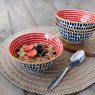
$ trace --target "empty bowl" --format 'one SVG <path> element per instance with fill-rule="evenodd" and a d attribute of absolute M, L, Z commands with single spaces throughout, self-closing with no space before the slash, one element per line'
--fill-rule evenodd
<path fill-rule="evenodd" d="M 55 63 L 52 61 L 59 57 L 63 50 L 63 45 L 61 41 L 55 36 L 47 33 L 35 32 L 34 33 L 30 33 L 22 35 L 16 38 L 12 41 L 11 42 L 9 46 L 9 53 L 10 55 L 18 65 L 28 70 L 33 71 L 41 71 L 45 70 L 49 68 Z M 24 45 L 34 44 L 39 43 L 43 42 L 41 43 L 47 43 L 53 46 L 53 47 L 56 52 L 56 57 L 52 58 L 53 59 L 46 60 L 43 62 L 40 61 L 39 63 L 39 61 L 35 63 L 34 61 L 34 63 L 32 62 L 33 63 L 23 60 L 19 60 L 17 57 L 17 50 Z M 36 52 L 32 52 L 32 56 L 34 53 Z M 28 51 L 29 49 L 30 48 L 32 47 L 28 47 Z M 29 50 L 28 53 L 29 55 Z M 33 57 L 32 60 L 34 59 Z M 35 48 L 34 46 L 33 48 Z"/>
<path fill-rule="evenodd" d="M 95 28 L 95 13 L 87 12 L 89 11 L 79 10 L 60 10 L 56 12 L 55 16 L 55 20 L 64 26 L 69 27 L 67 28 L 80 29 L 88 29 Z"/>
<path fill-rule="evenodd" d="M 81 43 L 81 42 L 86 40 L 93 34 L 91 33 L 86 33 L 86 34 L 74 32 L 68 31 L 61 28 L 58 28 L 58 30 L 60 34 L 64 39 L 66 41 L 70 43 L 77 44 Z"/>
<path fill-rule="evenodd" d="M 81 42 L 86 40 L 90 38 L 93 33 L 93 31 L 89 30 L 91 31 L 87 30 L 81 30 L 77 29 L 79 30 L 75 29 L 67 28 L 60 25 L 61 24 L 56 23 L 56 25 L 58 29 L 58 31 L 65 41 L 69 42 L 70 43 L 77 44 L 81 43 Z"/>

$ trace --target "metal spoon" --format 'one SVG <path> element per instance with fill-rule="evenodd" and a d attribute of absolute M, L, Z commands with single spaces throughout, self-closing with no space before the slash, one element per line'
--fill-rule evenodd
<path fill-rule="evenodd" d="M 74 67 L 82 63 L 85 58 L 85 52 L 82 50 L 80 50 L 78 51 L 72 55 L 70 59 L 70 63 L 65 69 L 62 73 L 61 71 L 61 74 L 57 76 L 55 80 L 48 86 L 48 90 L 50 91 L 55 88 L 64 77 L 67 72 L 70 68 Z"/>

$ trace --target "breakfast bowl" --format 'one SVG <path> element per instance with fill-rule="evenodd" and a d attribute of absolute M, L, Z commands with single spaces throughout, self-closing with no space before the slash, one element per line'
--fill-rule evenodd
<path fill-rule="evenodd" d="M 69 27 L 67 28 L 78 29 L 84 29 L 82 30 L 88 29 L 95 28 L 95 13 L 90 12 L 82 10 L 58 10 L 55 14 L 55 20 L 64 26 Z"/>
<path fill-rule="evenodd" d="M 54 63 L 53 61 L 60 56 L 63 50 L 63 45 L 61 41 L 55 36 L 51 34 L 39 32 L 32 32 L 34 33 L 30 33 L 22 35 L 18 37 L 11 41 L 11 43 L 9 45 L 9 53 L 10 55 L 17 64 L 22 67 L 30 71 L 42 71 L 47 69 L 51 67 Z"/>

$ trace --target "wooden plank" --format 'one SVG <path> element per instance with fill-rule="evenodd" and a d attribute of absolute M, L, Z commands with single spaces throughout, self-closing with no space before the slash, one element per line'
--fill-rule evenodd
<path fill-rule="evenodd" d="M 68 94 L 71 95 L 80 95 L 78 93 L 74 93 L 72 94 Z"/>
<path fill-rule="evenodd" d="M 53 26 L 54 24 L 54 15 L 55 11 L 53 7 L 47 2 L 44 0 L 24 0 L 24 1 L 27 6 L 27 7 L 32 15 L 33 15 L 33 17 L 37 23 L 38 26 Z"/>
<path fill-rule="evenodd" d="M 24 3 L 20 0 L 12 1 L 14 0 L 5 0 L 5 4 L 6 2 L 7 6 L 6 8 L 6 5 L 5 5 L 3 0 L 0 0 L 0 42 L 1 42 L 6 38 L 12 34 L 12 32 L 14 33 L 23 29 L 28 28 L 29 28 L 36 25 L 35 21 L 34 20 L 31 15 L 30 15 L 28 11 L 24 5 Z M 24 91 L 11 83 L 7 80 L 0 74 L 0 95 L 24 95 Z"/>
<path fill-rule="evenodd" d="M 68 94 L 69 95 L 80 95 L 78 93 L 74 93 L 72 94 Z M 50 94 L 46 94 L 44 95 L 48 95 Z M 30 95 L 31 95 L 31 94 L 30 93 Z M 67 94 L 66 94 L 66 95 L 67 95 Z"/>
<path fill-rule="evenodd" d="M 23 90 L 15 86 L 2 76 L 0 72 L 0 95 L 24 95 L 24 94 Z"/>
<path fill-rule="evenodd" d="M 63 0 L 65 1 L 61 0 L 47 0 L 51 5 L 55 7 L 56 10 L 63 9 L 73 9 L 78 2 L 81 2 L 78 0 L 74 0 L 76 1 L 72 0 L 68 1 L 70 0 Z M 72 5 L 72 3 L 73 3 L 73 4 Z"/>
<path fill-rule="evenodd" d="M 43 94 L 34 93 L 26 91 L 25 92 L 24 94 L 27 95 L 41 95 Z"/>
<path fill-rule="evenodd" d="M 81 95 L 95 95 L 95 93 L 91 88 L 90 86 L 89 88 L 88 88 L 84 90 L 79 93 Z"/>
<path fill-rule="evenodd" d="M 31 27 L 36 26 L 36 23 L 32 16 L 32 14 L 30 14 L 23 2 L 23 0 L 19 0 L 13 1 L 15 0 L 7 0 L 9 1 L 5 0 L 8 10 L 9 18 L 10 18 L 11 28 L 12 26 L 13 33 L 15 33 L 24 29 L 30 28 Z M 27 95 L 26 92 L 28 91 L 24 91 L 24 94 Z M 30 94 L 32 95 L 32 93 Z M 19 93 L 18 95 L 20 95 Z"/>
<path fill-rule="evenodd" d="M 91 87 L 91 88 L 94 94 L 95 92 L 95 82 Z"/>
<path fill-rule="evenodd" d="M 23 2 L 23 0 L 14 0 L 16 1 L 12 0 L 5 0 L 5 2 L 7 6 L 8 10 L 11 23 L 14 34 L 15 33 L 24 29 L 32 27 L 36 25 L 36 23 L 32 16 L 27 9 Z"/>
<path fill-rule="evenodd" d="M 93 12 L 95 12 L 95 9 L 94 11 L 95 7 L 94 4 L 95 6 L 95 1 L 93 0 L 80 0 L 82 1 L 78 0 L 46 0 L 50 2 L 50 4 L 52 4 L 57 10 L 62 9 L 78 9 L 87 10 Z M 86 6 L 85 7 L 85 5 L 86 5 Z"/>
<path fill-rule="evenodd" d="M 2 41 L 4 41 L 7 37 L 11 35 L 12 33 L 10 25 L 8 16 L 6 7 L 3 1 L 4 0 L 0 0 L 0 43 L 1 45 Z"/>
<path fill-rule="evenodd" d="M 6 6 L 3 0 L 0 0 L 0 44 L 8 37 L 11 35 L 12 35 L 12 31 L 10 25 L 10 23 L 7 10 Z M 0 95 L 23 95 L 23 90 L 17 87 L 12 84 L 6 79 L 5 78 L 0 72 Z"/>

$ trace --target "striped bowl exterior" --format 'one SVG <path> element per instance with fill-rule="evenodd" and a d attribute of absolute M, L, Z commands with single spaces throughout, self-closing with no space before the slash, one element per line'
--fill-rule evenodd
<path fill-rule="evenodd" d="M 59 22 L 55 21 L 55 24 L 57 27 L 62 29 L 65 30 L 75 33 L 80 34 L 85 34 L 83 35 L 88 34 L 92 34 L 95 30 L 95 28 L 83 30 L 81 29 L 75 29 L 66 27 L 60 24 Z"/>
<path fill-rule="evenodd" d="M 60 56 L 61 52 L 62 54 L 63 48 L 63 44 L 62 43 L 57 37 L 47 33 L 35 32 L 36 33 L 31 33 L 23 35 L 19 37 L 18 37 L 11 42 L 9 48 L 9 52 L 13 59 L 21 66 L 31 71 L 41 71 L 47 69 L 51 67 L 52 64 L 53 66 L 53 60 Z M 21 61 L 16 58 L 16 49 L 20 47 L 25 44 L 29 44 L 38 43 L 41 42 L 45 42 L 50 44 L 53 45 L 56 51 L 56 55 L 57 54 L 55 58 L 51 60 L 49 60 L 43 63 L 32 63 L 34 64 L 27 62 Z"/>
<path fill-rule="evenodd" d="M 88 28 L 92 29 L 90 28 L 95 28 L 95 14 L 87 11 L 81 10 L 61 10 L 57 11 L 55 15 L 55 19 L 60 23 L 66 26 L 66 27 L 78 29 L 90 29 Z"/>

